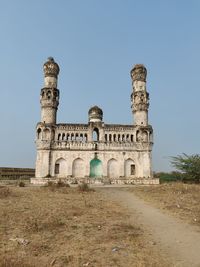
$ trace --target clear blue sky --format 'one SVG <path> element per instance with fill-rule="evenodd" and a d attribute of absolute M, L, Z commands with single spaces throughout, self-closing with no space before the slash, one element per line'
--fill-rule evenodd
<path fill-rule="evenodd" d="M 1 101 L 0 110 L 1 125 L 0 146 L 0 166 L 27 167 L 34 167 L 36 151 L 34 141 L 36 124 L 40 119 L 40 107 L 39 100 L 40 90 L 43 86 L 43 77 L 42 66 L 48 56 L 53 56 L 60 66 L 59 87 L 61 96 L 58 114 L 58 122 L 88 122 L 87 111 L 93 105 L 98 104 L 104 111 L 104 122 L 132 124 L 132 115 L 130 105 L 131 84 L 130 69 L 135 63 L 142 63 L 148 68 L 148 82 L 147 86 L 150 96 L 149 122 L 154 128 L 153 167 L 156 171 L 161 170 L 166 171 L 171 170 L 169 156 L 176 155 L 184 152 L 190 154 L 199 153 L 200 149 L 199 133 L 200 129 L 199 111 L 200 85 L 200 0 L 151 0 L 61 0 L 57 1 L 49 0 L 11 0 L 2 0 L 0 11 L 0 51 L 1 55 L 0 68 Z"/>

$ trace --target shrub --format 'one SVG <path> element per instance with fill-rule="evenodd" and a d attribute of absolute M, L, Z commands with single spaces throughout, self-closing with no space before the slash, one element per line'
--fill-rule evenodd
<path fill-rule="evenodd" d="M 57 187 L 70 187 L 70 185 L 66 183 L 64 183 L 60 178 L 56 184 Z"/>
<path fill-rule="evenodd" d="M 87 183 L 81 183 L 83 184 L 79 184 L 78 189 L 80 192 L 85 192 L 94 191 L 94 189 L 91 189 L 88 185 Z"/>
<path fill-rule="evenodd" d="M 66 189 L 64 188 L 69 188 L 70 186 L 69 184 L 65 183 L 61 180 L 59 178 L 58 182 L 54 181 L 48 181 L 48 183 L 44 186 L 46 187 L 53 192 L 57 190 L 58 189 L 62 189 L 60 188 Z"/>
<path fill-rule="evenodd" d="M 25 183 L 22 181 L 21 180 L 18 184 L 19 187 L 25 187 Z"/>

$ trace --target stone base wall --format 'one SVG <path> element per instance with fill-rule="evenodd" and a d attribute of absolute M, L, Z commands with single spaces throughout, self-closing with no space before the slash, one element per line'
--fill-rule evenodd
<path fill-rule="evenodd" d="M 64 183 L 73 184 L 78 184 L 85 183 L 93 185 L 157 185 L 160 183 L 158 178 L 143 178 L 119 179 L 99 178 L 93 179 L 95 178 L 55 178 L 51 177 L 53 178 L 31 178 L 31 184 L 36 185 L 44 185 L 48 183 L 49 181 L 54 182 L 63 181 Z"/>

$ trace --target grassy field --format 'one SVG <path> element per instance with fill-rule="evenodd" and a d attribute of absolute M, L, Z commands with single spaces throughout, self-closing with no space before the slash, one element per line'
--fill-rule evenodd
<path fill-rule="evenodd" d="M 30 267 L 35 266 L 39 267 L 50 266 L 60 267 L 64 266 L 79 267 L 77 266 L 101 267 L 118 266 L 131 267 L 158 266 L 162 267 L 169 266 L 155 250 L 154 246 L 148 240 L 142 228 L 138 226 L 136 217 L 134 224 L 131 222 L 127 211 L 114 202 L 108 201 L 100 192 L 90 191 L 85 192 L 75 188 L 63 187 L 57 188 L 53 186 L 37 188 L 32 187 L 0 186 L 0 267 Z"/>
<path fill-rule="evenodd" d="M 156 206 L 177 217 L 185 221 L 195 225 L 200 226 L 200 185 L 196 184 L 187 184 L 175 182 L 173 183 L 169 183 L 163 184 L 156 186 L 134 187 L 130 190 L 140 197 Z"/>

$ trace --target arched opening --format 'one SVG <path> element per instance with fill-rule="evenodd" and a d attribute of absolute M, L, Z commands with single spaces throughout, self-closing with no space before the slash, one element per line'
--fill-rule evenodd
<path fill-rule="evenodd" d="M 135 176 L 136 172 L 136 169 L 134 161 L 131 159 L 127 159 L 125 162 L 124 167 L 125 177 L 131 177 Z"/>
<path fill-rule="evenodd" d="M 117 160 L 115 159 L 110 159 L 107 164 L 107 176 L 110 178 L 119 178 L 119 166 L 118 168 Z"/>
<path fill-rule="evenodd" d="M 68 132 L 66 135 L 66 141 L 69 141 L 70 140 L 70 136 Z"/>
<path fill-rule="evenodd" d="M 120 142 L 120 134 L 118 134 L 118 142 Z"/>
<path fill-rule="evenodd" d="M 148 133 L 149 132 L 145 131 L 143 133 L 143 140 L 144 142 L 148 142 Z"/>
<path fill-rule="evenodd" d="M 152 142 L 153 142 L 153 132 L 150 132 L 149 141 Z"/>
<path fill-rule="evenodd" d="M 41 129 L 40 127 L 37 131 L 37 139 L 41 139 L 42 133 Z"/>
<path fill-rule="evenodd" d="M 43 139 L 46 140 L 50 139 L 50 130 L 46 128 L 45 130 L 44 128 L 43 135 Z"/>
<path fill-rule="evenodd" d="M 102 176 L 102 163 L 100 159 L 99 161 L 99 159 L 95 157 L 95 158 L 90 161 L 90 177 L 95 178 L 103 177 Z"/>
<path fill-rule="evenodd" d="M 79 158 L 78 158 L 74 160 L 72 166 L 72 176 L 75 177 L 84 177 L 85 175 L 85 167 L 83 159 Z"/>
<path fill-rule="evenodd" d="M 48 100 L 51 99 L 51 91 L 48 91 L 47 94 L 47 98 Z"/>
<path fill-rule="evenodd" d="M 87 142 L 87 134 L 85 134 L 84 137 L 84 142 Z"/>
<path fill-rule="evenodd" d="M 133 135 L 131 135 L 131 142 L 133 142 Z"/>
<path fill-rule="evenodd" d="M 94 128 L 92 135 L 92 140 L 96 142 L 100 141 L 99 140 L 99 132 L 98 128 Z"/>
<path fill-rule="evenodd" d="M 105 134 L 105 142 L 107 142 L 107 134 Z"/>
<path fill-rule="evenodd" d="M 80 137 L 80 142 L 83 142 L 83 134 L 81 132 Z"/>
<path fill-rule="evenodd" d="M 60 157 L 57 161 L 56 159 L 54 171 L 55 176 L 60 177 L 66 177 L 67 175 L 67 164 L 65 159 L 61 158 Z"/>

